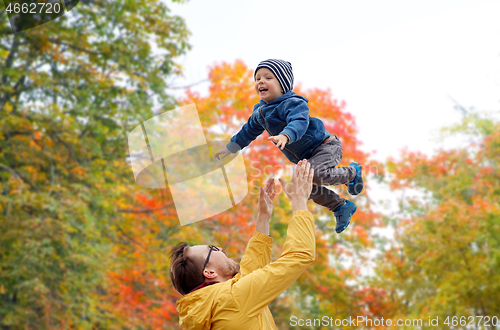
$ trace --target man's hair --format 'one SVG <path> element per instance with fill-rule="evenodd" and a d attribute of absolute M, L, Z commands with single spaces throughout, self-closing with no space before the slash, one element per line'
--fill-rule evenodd
<path fill-rule="evenodd" d="M 203 275 L 202 262 L 186 255 L 187 249 L 189 249 L 189 244 L 182 242 L 173 248 L 170 253 L 171 262 L 170 275 L 171 280 L 175 288 L 180 294 L 185 295 L 198 286 L 205 282 L 205 278 Z"/>

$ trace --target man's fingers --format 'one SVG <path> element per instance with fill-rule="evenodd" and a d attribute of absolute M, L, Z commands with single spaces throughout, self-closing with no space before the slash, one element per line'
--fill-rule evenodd
<path fill-rule="evenodd" d="M 304 159 L 302 162 L 301 160 L 297 166 L 296 171 L 297 177 L 303 177 L 305 169 L 305 168 L 307 165 L 306 161 Z"/>
<path fill-rule="evenodd" d="M 276 194 L 276 193 L 274 190 L 270 196 L 270 199 L 273 200 Z"/>
<path fill-rule="evenodd" d="M 302 164 L 301 169 L 299 173 L 300 177 L 303 178 L 306 174 L 307 172 L 308 174 L 308 170 L 310 166 L 310 164 L 306 161 Z"/>
<path fill-rule="evenodd" d="M 304 178 L 307 179 L 310 171 L 311 165 L 308 161 L 307 164 L 304 170 Z"/>
<path fill-rule="evenodd" d="M 272 202 L 268 194 L 264 192 L 262 194 L 262 199 L 265 203 L 269 204 L 273 203 Z"/>
<path fill-rule="evenodd" d="M 274 182 L 274 178 L 273 181 L 271 183 L 269 187 L 269 192 L 270 192 L 274 191 L 275 183 Z"/>
<path fill-rule="evenodd" d="M 283 190 L 287 196 L 288 196 L 288 195 L 290 188 L 288 184 L 289 183 L 287 183 L 281 178 L 280 177 L 279 181 L 283 189 Z M 292 190 L 293 188 L 293 183 L 292 185 Z"/>
<path fill-rule="evenodd" d="M 272 179 L 269 179 L 266 183 L 264 188 L 266 192 L 266 193 L 270 194 L 273 190 L 274 186 L 274 179 L 270 178 Z"/>

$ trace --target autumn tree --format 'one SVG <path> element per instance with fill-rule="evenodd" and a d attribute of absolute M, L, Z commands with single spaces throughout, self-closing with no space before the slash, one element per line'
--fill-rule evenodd
<path fill-rule="evenodd" d="M 175 101 L 168 93 L 167 78 L 179 72 L 179 67 L 173 60 L 187 50 L 187 31 L 183 19 L 171 14 L 163 0 L 80 1 L 76 8 L 56 20 L 20 33 L 11 34 L 3 2 L 0 8 L 0 183 L 0 323 L 1 329 L 120 328 L 126 318 L 105 297 L 117 288 L 108 286 L 108 280 L 119 276 L 135 278 L 126 274 L 115 275 L 125 268 L 120 257 L 121 246 L 136 244 L 126 230 L 133 230 L 130 210 L 136 211 L 134 181 L 126 160 L 128 131 L 153 115 L 152 108 L 159 103 L 168 108 L 174 107 Z M 164 227 L 158 234 L 163 236 L 169 229 Z M 146 275 L 140 281 L 150 281 Z"/>
<path fill-rule="evenodd" d="M 298 282 L 278 298 L 271 306 L 278 328 L 288 328 L 290 315 L 320 315 L 344 316 L 355 315 L 359 310 L 358 286 L 348 284 L 349 280 L 357 279 L 361 264 L 360 260 L 364 260 L 367 248 L 372 246 L 369 230 L 378 224 L 376 215 L 369 209 L 370 201 L 366 191 L 354 200 L 359 206 L 348 229 L 340 235 L 334 233 L 335 220 L 332 213 L 321 207 L 310 202 L 309 208 L 315 213 L 317 232 L 317 260 L 301 278 Z M 260 101 L 254 89 L 253 72 L 241 61 L 237 60 L 233 63 L 214 64 L 210 69 L 209 78 L 210 82 L 208 94 L 203 96 L 188 89 L 185 99 L 179 100 L 183 104 L 195 103 L 205 130 L 207 141 L 228 141 L 248 119 L 255 104 Z M 288 178 L 294 166 L 272 143 L 266 140 L 268 136 L 265 132 L 243 151 L 247 170 L 249 194 L 245 200 L 229 211 L 198 224 L 203 231 L 211 233 L 212 239 L 210 243 L 223 245 L 238 255 L 242 255 L 245 246 L 251 235 L 257 202 L 258 189 L 269 177 L 279 175 Z M 313 89 L 304 90 L 299 84 L 294 87 L 294 92 L 309 98 L 310 115 L 321 119 L 324 123 L 327 131 L 337 134 L 345 147 L 341 166 L 346 166 L 353 160 L 360 162 L 365 167 L 367 178 L 375 177 L 376 171 L 381 170 L 380 164 L 369 160 L 367 153 L 361 151 L 354 116 L 346 111 L 346 104 L 335 99 L 329 90 Z M 274 239 L 274 258 L 279 257 L 286 234 L 286 230 L 291 213 L 291 206 L 283 193 L 276 197 L 273 215 L 271 222 L 271 235 Z M 345 186 L 338 186 L 337 189 L 344 198 L 354 199 L 347 194 Z M 351 267 L 346 267 L 344 261 L 357 259 Z M 369 179 L 364 181 L 369 185 Z"/>
<path fill-rule="evenodd" d="M 181 241 L 197 241 L 202 242 L 208 238 L 200 233 L 197 226 L 180 226 L 171 197 L 163 191 L 161 195 L 145 191 L 138 191 L 135 195 L 135 208 L 127 210 L 120 224 L 122 232 L 121 238 L 122 242 L 113 246 L 116 259 L 120 259 L 119 266 L 107 272 L 109 289 L 101 298 L 109 302 L 109 309 L 120 320 L 119 324 L 131 329 L 178 329 L 178 316 L 175 307 L 175 302 L 180 296 L 175 290 L 169 278 L 169 257 L 168 252 L 171 246 Z"/>
<path fill-rule="evenodd" d="M 383 254 L 376 270 L 377 278 L 374 282 L 383 291 L 379 296 L 381 306 L 391 306 L 388 317 L 418 317 L 428 321 L 428 316 L 439 317 L 441 329 L 449 329 L 448 325 L 443 324 L 447 316 L 465 316 L 467 325 L 476 316 L 498 317 L 500 313 L 500 242 L 499 238 L 500 228 L 500 166 L 500 122 L 471 112 L 461 123 L 445 130 L 449 135 L 467 137 L 469 141 L 459 148 L 448 150 L 440 150 L 431 156 L 417 152 L 405 151 L 400 160 L 391 159 L 388 163 L 388 171 L 392 174 L 391 189 L 412 192 L 402 199 L 401 216 L 394 219 L 396 235 L 391 247 Z M 490 319 L 489 326 L 496 324 Z M 475 329 L 479 319 L 474 320 Z M 481 325 L 487 325 L 483 319 Z"/>

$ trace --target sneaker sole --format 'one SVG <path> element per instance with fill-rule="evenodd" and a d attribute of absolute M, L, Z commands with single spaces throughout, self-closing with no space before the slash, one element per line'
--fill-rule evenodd
<path fill-rule="evenodd" d="M 348 185 L 348 193 L 353 196 L 359 195 L 362 191 L 364 187 L 362 176 L 362 166 L 358 163 L 355 164 L 358 165 L 359 165 L 361 170 L 360 171 L 361 176 L 358 178 L 358 182 L 354 185 Z"/>
<path fill-rule="evenodd" d="M 337 233 L 339 234 L 343 232 L 349 225 L 351 221 L 351 216 L 355 213 L 357 209 L 357 205 L 355 205 L 351 212 L 349 216 L 349 220 L 347 224 L 348 225 L 346 225 L 339 231 L 336 230 Z"/>

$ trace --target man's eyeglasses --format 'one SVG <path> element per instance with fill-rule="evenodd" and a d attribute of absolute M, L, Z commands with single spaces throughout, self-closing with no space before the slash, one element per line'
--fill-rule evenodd
<path fill-rule="evenodd" d="M 221 249 L 213 245 L 210 245 L 209 248 L 210 249 L 204 265 L 203 267 L 203 271 L 204 270 L 209 261 L 211 253 L 213 252 L 211 251 L 220 251 Z"/>

